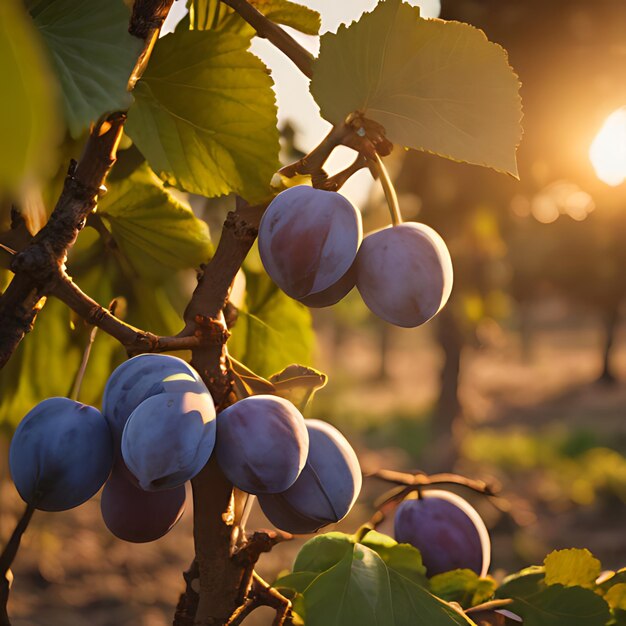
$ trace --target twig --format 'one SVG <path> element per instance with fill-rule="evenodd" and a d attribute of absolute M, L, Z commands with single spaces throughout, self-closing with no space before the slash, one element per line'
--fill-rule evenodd
<path fill-rule="evenodd" d="M 10 584 L 9 571 L 18 551 L 22 537 L 27 528 L 35 510 L 33 506 L 28 504 L 22 516 L 18 521 L 14 530 L 0 557 L 0 626 L 10 626 L 7 610 L 7 604 Z"/>
<path fill-rule="evenodd" d="M 245 618 L 257 608 L 261 606 L 267 606 L 276 610 L 276 616 L 272 624 L 274 626 L 284 626 L 292 621 L 292 606 L 291 601 L 282 595 L 255 572 L 254 571 L 251 589 L 245 603 L 234 612 L 226 623 L 226 626 L 240 626 L 243 622 Z"/>
<path fill-rule="evenodd" d="M 480 480 L 471 479 L 457 474 L 449 473 L 441 473 L 429 475 L 421 472 L 411 473 L 400 472 L 392 470 L 381 469 L 367 475 L 375 478 L 398 485 L 403 485 L 408 487 L 429 486 L 447 484 L 452 484 L 462 486 L 482 494 L 491 496 L 495 496 L 499 490 L 499 485 Z"/>
<path fill-rule="evenodd" d="M 256 30 L 258 36 L 267 39 L 287 56 L 300 70 L 307 77 L 312 78 L 314 56 L 285 31 L 265 16 L 245 0 L 221 0 L 234 10 Z"/>

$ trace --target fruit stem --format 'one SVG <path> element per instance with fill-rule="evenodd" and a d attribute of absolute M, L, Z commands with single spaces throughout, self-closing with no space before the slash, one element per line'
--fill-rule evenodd
<path fill-rule="evenodd" d="M 383 188 L 391 217 L 392 223 L 395 226 L 402 224 L 403 221 L 396 192 L 393 184 L 386 168 L 379 154 L 376 152 L 374 163 L 379 175 L 380 181 Z"/>

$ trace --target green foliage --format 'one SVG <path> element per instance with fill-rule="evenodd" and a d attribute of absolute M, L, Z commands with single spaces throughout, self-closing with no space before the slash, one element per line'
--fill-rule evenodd
<path fill-rule="evenodd" d="M 9 362 L 0 372 L 0 426 L 11 431 L 32 407 L 45 398 L 68 395 L 71 391 L 75 376 L 79 367 L 89 331 L 82 322 L 73 323 L 70 311 L 60 301 L 50 300 L 39 314 L 35 327 L 26 341 L 22 342 Z M 99 405 L 101 392 L 112 367 L 113 351 L 120 348 L 115 341 L 108 337 L 100 337 L 94 345 L 80 400 Z"/>
<path fill-rule="evenodd" d="M 0 4 L 0 72 L 2 76 L 4 96 L 0 100 L 0 136 L 2 140 L 2 150 L 0 154 L 0 195 L 6 191 L 16 193 L 22 184 L 39 176 L 43 167 L 48 166 L 60 122 L 57 113 L 54 82 L 51 78 L 39 37 L 19 0 L 4 0 Z"/>
<path fill-rule="evenodd" d="M 558 584 L 565 586 L 577 586 L 589 588 L 593 588 L 601 570 L 601 563 L 586 549 L 570 549 L 555 551 L 548 555 L 544 561 L 545 575 L 545 581 L 547 585 Z"/>
<path fill-rule="evenodd" d="M 195 30 L 226 30 L 232 33 L 253 36 L 255 31 L 236 13 L 229 7 L 218 0 L 193 0 L 189 3 L 191 28 Z M 249 0 L 252 5 L 274 23 L 285 25 L 310 35 L 317 35 L 321 25 L 321 21 L 319 13 L 300 4 L 286 0 Z"/>
<path fill-rule="evenodd" d="M 244 306 L 240 308 L 238 319 L 227 347 L 233 356 L 259 375 L 267 377 L 293 363 L 311 363 L 314 338 L 310 313 L 306 307 L 284 294 L 263 271 L 246 270 L 246 296 Z"/>
<path fill-rule="evenodd" d="M 142 46 L 142 41 L 128 34 L 129 12 L 122 0 L 110 0 L 106 2 L 98 0 L 29 0 L 29 10 L 48 47 L 61 86 L 66 119 L 72 136 L 77 137 L 104 113 L 128 108 L 133 100 L 127 89 L 127 83 Z"/>
<path fill-rule="evenodd" d="M 521 101 L 518 94 L 519 81 L 508 64 L 506 52 L 499 46 L 488 41 L 482 31 L 463 23 L 421 19 L 418 10 L 398 0 L 383 0 L 374 10 L 350 26 L 341 26 L 336 34 L 328 33 L 322 36 L 319 56 L 315 63 L 311 89 L 324 117 L 334 124 L 341 123 L 350 113 L 358 111 L 383 125 L 390 140 L 401 145 L 431 152 L 456 160 L 488 166 L 517 176 L 515 149 L 521 138 Z"/>
<path fill-rule="evenodd" d="M 314 537 L 303 546 L 294 563 L 294 572 L 278 580 L 275 586 L 299 594 L 303 597 L 296 606 L 302 605 L 307 626 L 338 625 L 380 626 L 405 625 L 420 623 L 436 626 L 474 624 L 471 620 L 442 600 L 434 596 L 425 588 L 424 569 L 418 551 L 375 532 L 368 532 L 361 538 L 336 532 Z"/>
<path fill-rule="evenodd" d="M 212 197 L 236 192 L 253 203 L 271 195 L 270 181 L 278 166 L 279 137 L 272 81 L 263 63 L 248 51 L 249 38 L 224 32 L 204 31 L 179 31 L 162 38 L 155 47 L 149 66 L 134 90 L 135 104 L 130 108 L 126 130 L 153 168 L 167 183 L 188 191 Z"/>
<path fill-rule="evenodd" d="M 98 212 L 110 227 L 112 236 L 133 269 L 139 277 L 158 282 L 173 270 L 196 267 L 210 259 L 211 245 L 207 224 L 195 217 L 190 207 L 178 200 L 164 188 L 162 182 L 147 167 L 143 166 L 136 170 L 127 178 L 109 185 L 108 191 L 99 204 Z"/>
<path fill-rule="evenodd" d="M 493 595 L 497 586 L 496 581 L 490 577 L 480 577 L 470 569 L 459 569 L 433 576 L 430 580 L 431 591 L 437 596 L 449 602 L 456 602 L 464 608 L 469 608 L 488 601 Z"/>
<path fill-rule="evenodd" d="M 471 624 L 472 611 L 466 614 L 447 603 L 454 602 L 466 610 L 484 605 L 494 598 L 512 600 L 505 608 L 522 617 L 526 626 L 611 626 L 621 623 L 626 614 L 626 583 L 621 571 L 597 580 L 601 564 L 586 550 L 575 549 L 555 551 L 546 557 L 544 566 L 529 567 L 506 578 L 499 588 L 493 578 L 479 576 L 469 570 L 454 570 L 426 579 L 419 551 L 379 533 L 364 528 L 354 536 L 334 532 L 317 536 L 305 543 L 295 561 L 292 573 L 281 576 L 274 585 L 294 600 L 296 609 L 302 613 L 307 625 L 340 624 L 392 625 L 397 624 Z"/>

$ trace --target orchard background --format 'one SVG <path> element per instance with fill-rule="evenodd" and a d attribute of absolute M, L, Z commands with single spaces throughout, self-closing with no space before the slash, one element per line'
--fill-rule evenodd
<path fill-rule="evenodd" d="M 404 219 L 425 222 L 443 235 L 453 257 L 455 282 L 450 302 L 434 320 L 416 329 L 399 329 L 375 318 L 354 291 L 334 307 L 308 310 L 272 286 L 254 249 L 244 264 L 246 282 L 237 284 L 230 299 L 239 310 L 228 346 L 232 355 L 265 378 L 294 362 L 314 367 L 330 377 L 305 413 L 338 426 L 356 449 L 365 474 L 380 469 L 446 471 L 501 483 L 501 501 L 460 491 L 482 514 L 492 537 L 492 573 L 497 580 L 528 565 L 539 564 L 552 549 L 587 548 L 610 570 L 626 566 L 626 429 L 626 344 L 623 327 L 626 249 L 626 165 L 626 7 L 619 1 L 442 0 L 423 4 L 422 15 L 472 23 L 505 48 L 522 85 L 524 136 L 517 152 L 519 178 L 398 146 L 384 159 L 397 190 Z M 261 162 L 264 148 L 278 141 L 265 72 L 247 58 L 253 78 L 239 87 L 269 121 L 254 139 L 259 149 L 233 165 L 223 152 L 200 183 L 195 172 L 177 170 L 162 177 L 179 190 L 167 196 L 143 159 L 158 173 L 170 169 L 132 109 L 107 188 L 69 253 L 68 270 L 82 290 L 106 308 L 114 299 L 116 316 L 147 331 L 169 337 L 180 331 L 199 267 L 214 252 L 227 211 L 235 207 L 234 193 L 259 202 L 279 160 Z M 0 67 L 12 78 L 22 76 L 0 106 L 0 139 L 5 146 L 0 162 L 0 284 L 7 289 L 11 259 L 45 223 L 60 194 L 70 158 L 80 158 L 90 127 L 105 112 L 127 109 L 131 101 L 122 89 L 141 50 L 140 38 L 117 40 L 90 59 L 73 50 L 64 57 L 62 33 L 53 27 L 71 14 L 72 1 L 24 2 L 45 43 L 31 33 L 23 3 L 12 0 L 0 7 Z M 183 519 L 159 542 L 135 545 L 120 542 L 105 530 L 97 498 L 67 513 L 35 513 L 12 568 L 14 581 L 8 606 L 12 624 L 170 624 L 194 550 L 191 493 Z M 126 354 L 117 341 L 90 326 L 68 308 L 68 292 L 49 298 L 29 332 L 0 372 L 0 426 L 3 432 L 0 473 L 0 537 L 4 546 L 24 508 L 8 475 L 8 442 L 17 423 L 33 405 L 47 397 L 72 394 L 89 337 L 95 338 L 80 391 L 80 400 L 99 406 L 105 381 Z M 278 97 L 282 165 L 293 163 L 318 145 L 331 127 L 318 114 L 302 73 L 269 42 L 255 37 L 252 47 L 272 68 Z M 178 0 L 163 31 L 231 29 L 244 39 L 254 32 L 214 2 L 194 2 L 191 19 Z M 366 168 L 352 176 L 342 189 L 362 210 L 365 233 L 390 223 L 383 191 Z M 300 43 L 317 55 L 318 16 L 278 4 L 274 18 Z M 120 2 L 104 12 L 98 0 L 90 0 L 76 19 L 83 38 L 98 41 L 98 24 L 128 22 L 131 12 Z M 341 4 L 311 0 L 305 4 L 320 13 L 322 33 L 373 9 L 375 2 L 346 1 Z M 270 582 L 290 568 L 306 537 L 278 544 L 258 561 L 257 571 Z M 353 511 L 336 528 L 349 534 L 370 518 L 385 485 L 370 477 Z M 331 175 L 351 165 L 356 153 L 342 146 L 328 163 Z M 158 64 L 150 66 L 134 97 L 149 109 L 148 86 Z M 165 38 L 156 44 L 153 59 L 165 64 L 177 51 Z M 245 623 L 270 624 L 275 612 L 261 607 Z M 477 163 L 447 146 L 413 146 Z M 249 530 L 271 526 L 256 507 L 248 522 Z M 329 79 L 316 96 L 328 107 L 329 93 L 342 82 Z M 164 16 L 170 2 L 137 2 L 135 10 L 161 8 Z M 136 22 L 148 41 L 160 22 Z M 201 125 L 224 111 L 215 106 L 193 121 Z M 233 126 L 243 135 L 250 121 L 241 110 Z M 198 64 L 211 55 L 211 42 L 196 50 Z M 305 67 L 308 55 L 286 44 Z M 58 60 L 69 72 L 57 84 Z M 489 165 L 510 171 L 510 158 Z M 598 134 L 613 112 L 608 133 Z M 156 116 L 154 126 L 163 128 L 168 122 Z M 42 50 L 53 50 L 52 63 Z"/>

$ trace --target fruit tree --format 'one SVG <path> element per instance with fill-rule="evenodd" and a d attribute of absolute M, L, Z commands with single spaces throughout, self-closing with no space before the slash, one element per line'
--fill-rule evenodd
<path fill-rule="evenodd" d="M 396 147 L 419 150 L 517 176 L 516 149 L 521 137 L 520 85 L 503 49 L 470 24 L 421 18 L 418 8 L 398 0 L 383 0 L 356 22 L 320 37 L 320 54 L 314 58 L 283 26 L 317 36 L 321 16 L 290 0 L 188 0 L 188 13 L 170 35 L 158 36 L 174 0 L 4 0 L 0 5 L 0 66 L 8 83 L 0 108 L 0 258 L 3 290 L 0 299 L 1 422 L 14 430 L 9 460 L 12 479 L 27 507 L 0 557 L 0 624 L 10 624 L 7 610 L 12 562 L 34 511 L 66 511 L 99 493 L 103 522 L 120 541 L 153 542 L 168 532 L 184 513 L 186 482 L 192 486 L 195 554 L 172 622 L 178 626 L 240 625 L 259 605 L 275 609 L 275 624 L 442 625 L 503 624 L 603 626 L 624 619 L 624 572 L 600 576 L 600 563 L 585 550 L 554 551 L 542 565 L 512 575 L 499 585 L 489 575 L 490 537 L 477 512 L 462 498 L 442 488 L 450 483 L 494 498 L 492 486 L 453 474 L 424 475 L 381 470 L 367 477 L 392 484 L 371 520 L 351 535 L 321 530 L 345 517 L 358 498 L 364 478 L 357 454 L 342 433 L 325 421 L 304 419 L 303 409 L 327 377 L 305 364 L 312 335 L 307 307 L 333 306 L 355 287 L 373 314 L 397 326 L 416 327 L 436 316 L 451 295 L 453 269 L 445 241 L 429 225 L 405 221 L 383 159 Z M 264 37 L 286 55 L 310 81 L 310 90 L 331 130 L 309 154 L 281 167 L 275 98 L 269 71 L 248 49 L 253 36 Z M 389 227 L 364 234 L 359 209 L 338 193 L 343 183 L 364 168 L 382 183 L 390 212 Z M 301 550 L 290 571 L 271 584 L 254 572 L 259 557 L 291 534 L 317 533 Z M 231 205 L 215 248 L 187 199 L 222 197 Z M 354 163 L 332 176 L 323 168 L 339 145 L 354 150 Z M 246 527 L 249 510 L 257 502 L 276 530 L 250 532 Z M 183 270 L 196 268 L 197 280 L 188 295 Z M 395 539 L 381 531 L 395 516 Z"/>

